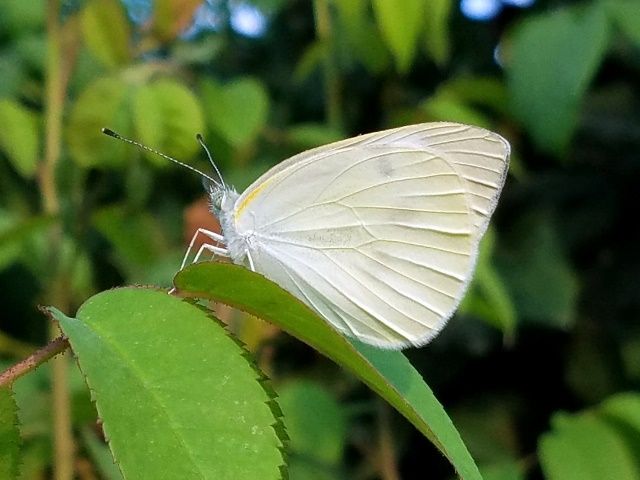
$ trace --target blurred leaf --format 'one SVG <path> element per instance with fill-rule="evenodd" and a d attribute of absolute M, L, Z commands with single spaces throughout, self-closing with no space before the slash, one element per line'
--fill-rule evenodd
<path fill-rule="evenodd" d="M 279 389 L 279 401 L 285 420 L 289 437 L 289 448 L 294 454 L 312 458 L 319 462 L 334 466 L 338 465 L 341 460 L 346 443 L 347 426 L 344 412 L 340 405 L 331 394 L 318 384 L 310 381 L 294 381 L 286 384 Z"/>
<path fill-rule="evenodd" d="M 281 479 L 283 430 L 274 401 L 262 385 L 263 379 L 248 359 L 242 347 L 228 335 L 224 328 L 199 308 L 160 291 L 138 288 L 126 288 L 107 291 L 92 297 L 78 310 L 77 319 L 67 317 L 53 308 L 49 309 L 68 338 L 94 398 L 110 448 L 125 477 L 139 479 L 178 478 Z"/>
<path fill-rule="evenodd" d="M 90 429 L 86 427 L 80 431 L 82 440 L 100 476 L 106 480 L 123 480 L 123 477 L 109 450 L 108 445 L 96 437 L 95 433 Z"/>
<path fill-rule="evenodd" d="M 55 221 L 52 217 L 38 216 L 23 220 L 18 220 L 12 219 L 7 213 L 0 210 L 0 270 L 1 270 L 15 261 L 24 253 L 24 245 L 27 240 L 47 230 Z"/>
<path fill-rule="evenodd" d="M 599 324 L 582 318 L 573 329 L 570 343 L 566 349 L 565 381 L 576 396 L 588 404 L 598 402 L 624 387 L 625 382 L 618 352 L 618 345 Z"/>
<path fill-rule="evenodd" d="M 381 350 L 344 337 L 293 296 L 262 276 L 238 265 L 221 263 L 201 263 L 187 267 L 176 275 L 174 283 L 181 294 L 214 300 L 234 307 L 277 325 L 314 348 L 354 374 L 386 400 L 403 415 L 439 449 L 450 461 L 463 479 L 479 479 L 480 475 L 475 464 L 446 413 L 420 375 L 399 351 Z"/>
<path fill-rule="evenodd" d="M 321 67 L 323 60 L 329 53 L 329 49 L 327 43 L 318 40 L 311 43 L 305 50 L 297 64 L 295 69 L 294 76 L 297 82 L 304 82 L 317 70 Z"/>
<path fill-rule="evenodd" d="M 494 464 L 491 464 L 481 467 L 481 471 L 484 480 L 524 480 L 525 476 L 523 469 L 516 460 L 506 461 Z"/>
<path fill-rule="evenodd" d="M 388 66 L 390 57 L 375 25 L 371 21 L 368 15 L 368 1 L 362 0 L 334 0 L 338 13 L 337 19 L 340 31 L 347 41 L 336 41 L 333 48 L 340 49 L 341 55 L 354 56 L 372 73 L 380 73 Z"/>
<path fill-rule="evenodd" d="M 249 77 L 243 77 L 235 80 L 225 85 L 218 84 L 210 79 L 202 83 L 202 93 L 204 102 L 207 106 L 206 110 L 207 120 L 211 128 L 236 147 L 240 147 L 252 141 L 266 124 L 269 111 L 269 98 L 265 88 L 259 80 Z"/>
<path fill-rule="evenodd" d="M 7 99 L 0 99 L 0 135 L 0 150 L 4 151 L 15 169 L 24 177 L 30 178 L 35 174 L 40 154 L 39 132 L 36 114 L 15 101 Z"/>
<path fill-rule="evenodd" d="M 549 480 L 568 480 L 635 479 L 640 478 L 640 470 L 634 459 L 634 455 L 616 428 L 591 413 L 585 413 L 574 415 L 559 413 L 552 418 L 552 430 L 541 437 L 538 450 L 543 471 Z"/>
<path fill-rule="evenodd" d="M 456 98 L 448 94 L 442 95 L 437 94 L 429 98 L 422 103 L 420 107 L 428 116 L 429 120 L 444 121 L 451 121 L 488 128 L 492 125 L 485 115 Z"/>
<path fill-rule="evenodd" d="M 453 98 L 465 104 L 476 106 L 491 108 L 494 112 L 507 115 L 508 92 L 503 81 L 496 77 L 474 76 L 462 75 L 447 81 L 438 88 L 436 96 L 448 98 Z"/>
<path fill-rule="evenodd" d="M 128 106 L 130 92 L 130 87 L 123 81 L 116 77 L 100 78 L 89 84 L 72 105 L 66 133 L 69 150 L 74 160 L 82 167 L 122 167 L 126 162 L 129 154 L 130 146 L 105 135 L 100 131 L 105 126 L 124 135 L 129 134 L 131 121 Z"/>
<path fill-rule="evenodd" d="M 46 9 L 44 0 L 35 0 L 27 2 L 20 0 L 2 0 L 0 3 L 0 32 L 8 33 L 12 36 L 31 31 L 41 30 L 44 24 Z"/>
<path fill-rule="evenodd" d="M 328 466 L 316 463 L 311 459 L 303 458 L 293 455 L 288 460 L 288 464 L 289 480 L 341 480 L 344 476 L 336 474 L 335 470 L 330 469 Z"/>
<path fill-rule="evenodd" d="M 605 3 L 609 13 L 613 18 L 617 26 L 628 38 L 639 46 L 640 46 L 640 9 L 636 0 L 612 0 Z"/>
<path fill-rule="evenodd" d="M 129 212 L 127 208 L 121 205 L 111 205 L 98 210 L 93 216 L 93 223 L 96 229 L 112 243 L 119 258 L 119 263 L 130 275 L 141 268 L 145 268 L 156 260 L 164 249 L 162 233 L 158 225 L 150 215 L 143 212 L 137 213 Z"/>
<path fill-rule="evenodd" d="M 16 478 L 18 473 L 20 443 L 20 434 L 18 428 L 18 423 L 17 406 L 10 388 L 6 387 L 0 387 L 0 478 L 9 480 Z"/>
<path fill-rule="evenodd" d="M 468 399 L 454 409 L 451 414 L 462 435 L 464 440 L 472 454 L 479 464 L 499 464 L 511 461 L 519 456 L 518 417 L 518 401 L 509 397 L 486 394 L 484 396 Z"/>
<path fill-rule="evenodd" d="M 133 99 L 133 112 L 134 124 L 138 139 L 142 142 L 165 154 L 185 161 L 200 151 L 200 147 L 195 137 L 204 130 L 204 118 L 199 101 L 189 89 L 177 81 L 168 78 L 164 78 L 143 86 L 137 90 Z M 145 152 L 144 157 L 157 166 L 170 166 L 169 162 L 160 156 Z"/>
<path fill-rule="evenodd" d="M 574 321 L 578 291 L 578 281 L 560 246 L 556 232 L 550 220 L 542 214 L 530 215 L 521 219 L 514 227 L 508 238 L 509 248 L 505 247 L 496 255 L 496 265 L 514 302 L 518 317 L 523 321 L 530 321 L 558 328 L 569 328 Z"/>
<path fill-rule="evenodd" d="M 395 57 L 397 69 L 402 73 L 406 73 L 410 68 L 416 54 L 419 38 L 424 27 L 426 3 L 422 0 L 405 0 L 401 4 L 394 0 L 373 0 L 373 6 L 379 28 L 383 38 Z"/>
<path fill-rule="evenodd" d="M 473 281 L 470 288 L 458 310 L 461 313 L 474 314 L 486 321 L 509 336 L 513 335 L 517 320 L 517 313 L 504 281 L 494 266 L 492 261 L 495 244 L 495 232 L 490 227 L 481 242 Z"/>
<path fill-rule="evenodd" d="M 327 144 L 338 141 L 344 138 L 344 134 L 325 124 L 306 123 L 304 124 L 297 124 L 288 128 L 286 133 L 289 142 L 298 148 L 303 149 L 307 149 Z"/>
<path fill-rule="evenodd" d="M 162 41 L 165 42 L 172 40 L 185 30 L 192 23 L 194 14 L 203 2 L 203 0 L 155 0 L 153 4 L 154 12 L 152 24 L 152 29 L 155 36 Z"/>
<path fill-rule="evenodd" d="M 126 64 L 131 60 L 131 54 L 129 44 L 131 40 L 131 28 L 122 3 L 118 0 L 90 0 L 83 8 L 81 20 L 82 30 L 86 44 L 93 54 L 109 67 L 114 67 Z"/>
<path fill-rule="evenodd" d="M 584 94 L 603 59 L 609 40 L 607 18 L 597 2 L 582 8 L 569 8 L 540 15 L 524 20 L 513 32 L 510 61 L 507 65 L 509 85 L 514 113 L 520 118 L 541 150 L 552 153 L 561 154 L 567 147 L 577 124 L 579 112 Z"/>
<path fill-rule="evenodd" d="M 425 31 L 426 49 L 430 56 L 436 64 L 442 67 L 450 59 L 449 21 L 452 7 L 452 0 L 426 0 L 426 10 L 424 19 L 425 25 Z"/>

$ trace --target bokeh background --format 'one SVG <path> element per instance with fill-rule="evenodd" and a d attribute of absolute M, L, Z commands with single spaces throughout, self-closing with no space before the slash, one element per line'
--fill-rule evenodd
<path fill-rule="evenodd" d="M 406 352 L 451 416 L 487 479 L 640 479 L 640 2 L 636 0 L 227 0 L 48 0 L 1 0 L 0 15 L 0 355 L 7 366 L 45 342 L 53 332 L 36 305 L 49 303 L 71 314 L 92 294 L 124 283 L 169 286 L 195 227 L 215 228 L 198 175 L 100 134 L 100 127 L 106 126 L 208 172 L 212 170 L 194 136 L 202 132 L 227 182 L 242 190 L 267 168 L 294 153 L 352 135 L 413 123 L 448 119 L 497 130 L 511 142 L 513 151 L 509 178 L 482 249 L 477 274 L 458 314 L 432 344 Z M 306 346 L 252 318 L 221 308 L 218 313 L 254 353 L 258 364 L 274 381 L 291 438 L 290 473 L 291 479 L 453 479 L 455 473 L 432 445 L 366 388 Z M 58 401 L 71 407 L 73 464 L 76 479 L 117 478 L 87 391 L 70 357 L 62 371 L 45 366 L 15 384 L 24 438 L 22 479 L 44 479 L 52 476 Z M 68 393 L 52 403 L 52 383 Z"/>

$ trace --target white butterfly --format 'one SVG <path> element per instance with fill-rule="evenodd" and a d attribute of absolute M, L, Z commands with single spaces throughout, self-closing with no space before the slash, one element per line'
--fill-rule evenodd
<path fill-rule="evenodd" d="M 196 259 L 206 250 L 246 266 L 272 280 L 301 300 L 345 334 L 379 347 L 395 349 L 427 343 L 440 331 L 457 307 L 471 278 L 480 240 L 487 227 L 506 177 L 510 145 L 499 135 L 480 128 L 452 123 L 424 123 L 363 135 L 309 150 L 286 160 L 265 173 L 241 195 L 221 181 L 213 183 L 210 189 L 212 211 L 220 220 L 222 235 L 202 229 L 198 230 L 219 244 L 204 244 Z"/>
<path fill-rule="evenodd" d="M 212 179 L 210 190 L 212 210 L 221 222 L 222 235 L 203 229 L 198 230 L 217 244 L 204 244 L 196 255 L 194 262 L 206 251 L 225 256 L 262 274 L 293 294 L 342 332 L 369 344 L 392 349 L 425 344 L 439 332 L 453 314 L 471 279 L 480 240 L 487 227 L 506 177 L 510 148 L 508 142 L 497 134 L 480 128 L 454 123 L 425 123 L 372 133 L 337 142 L 301 153 L 270 169 L 240 195 L 234 189 Z M 195 240 L 195 235 L 183 262 L 183 267 Z"/>

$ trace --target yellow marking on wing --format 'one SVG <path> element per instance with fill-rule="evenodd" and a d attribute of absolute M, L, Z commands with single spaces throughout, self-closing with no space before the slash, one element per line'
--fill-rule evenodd
<path fill-rule="evenodd" d="M 260 192 L 270 183 L 270 179 L 261 184 L 248 194 L 237 207 L 235 213 L 235 220 L 237 221 L 242 213 Z"/>

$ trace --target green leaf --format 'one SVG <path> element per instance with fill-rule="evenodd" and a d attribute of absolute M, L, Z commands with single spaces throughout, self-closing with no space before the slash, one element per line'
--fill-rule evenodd
<path fill-rule="evenodd" d="M 177 81 L 168 78 L 164 78 L 143 86 L 137 90 L 133 99 L 133 113 L 135 130 L 140 141 L 168 155 L 185 161 L 199 152 L 201 148 L 195 137 L 204 130 L 204 118 L 200 103 L 192 91 Z M 154 164 L 162 167 L 169 166 L 170 162 L 160 156 L 145 152 L 144 157 Z"/>
<path fill-rule="evenodd" d="M 640 9 L 636 0 L 611 0 L 605 4 L 618 29 L 626 36 L 637 45 L 640 46 Z"/>
<path fill-rule="evenodd" d="M 303 149 L 307 149 L 334 142 L 344 138 L 344 134 L 341 132 L 324 124 L 308 123 L 294 125 L 287 129 L 287 136 L 289 141 L 298 148 Z"/>
<path fill-rule="evenodd" d="M 373 0 L 373 6 L 379 28 L 383 38 L 395 57 L 397 69 L 402 73 L 406 73 L 411 66 L 417 50 L 419 37 L 425 25 L 425 9 L 426 3 L 422 0 L 406 0 L 400 3 L 395 0 Z"/>
<path fill-rule="evenodd" d="M 102 440 L 97 438 L 95 432 L 89 428 L 86 427 L 81 430 L 81 435 L 84 445 L 87 449 L 89 454 L 102 478 L 106 480 L 123 480 L 123 476 L 118 467 L 115 463 L 107 445 Z"/>
<path fill-rule="evenodd" d="M 155 261 L 164 249 L 162 232 L 159 226 L 152 216 L 144 212 L 130 212 L 124 205 L 111 205 L 101 209 L 93 215 L 93 223 L 96 229 L 102 234 L 114 245 L 118 258 L 119 263 L 130 275 L 136 273 L 138 269 L 146 268 Z"/>
<path fill-rule="evenodd" d="M 452 0 L 427 0 L 424 21 L 426 25 L 425 30 L 426 50 L 437 65 L 442 66 L 449 60 L 450 54 L 449 27 L 449 23 L 452 7 Z"/>
<path fill-rule="evenodd" d="M 183 32 L 191 23 L 196 10 L 202 5 L 202 0 L 156 0 L 154 3 L 154 13 L 152 27 L 153 33 L 162 41 L 166 42 L 172 40 L 179 34 Z"/>
<path fill-rule="evenodd" d="M 225 85 L 218 84 L 211 80 L 205 81 L 202 85 L 202 94 L 207 107 L 206 114 L 208 123 L 211 128 L 233 146 L 240 147 L 254 140 L 266 124 L 269 110 L 269 97 L 262 83 L 257 79 L 245 77 L 233 81 Z"/>
<path fill-rule="evenodd" d="M 468 292 L 459 308 L 459 313 L 473 313 L 498 328 L 508 336 L 513 335 L 517 320 L 517 312 L 503 279 L 493 264 L 493 255 L 495 243 L 495 232 L 490 228 L 486 233 L 481 242 L 474 279 Z"/>
<path fill-rule="evenodd" d="M 514 227 L 507 240 L 508 244 L 496 254 L 496 265 L 514 303 L 519 319 L 558 328 L 567 329 L 573 324 L 578 296 L 578 281 L 563 251 L 553 225 L 544 213 L 523 217 Z"/>
<path fill-rule="evenodd" d="M 584 8 L 576 8 L 554 11 L 525 20 L 514 31 L 510 55 L 511 61 L 507 66 L 510 92 L 514 112 L 525 125 L 540 149 L 551 153 L 562 154 L 567 147 L 576 127 L 583 96 L 602 61 L 608 44 L 609 34 L 607 19 L 602 8 L 596 3 Z"/>
<path fill-rule="evenodd" d="M 314 348 L 354 374 L 399 411 L 447 457 L 463 479 L 481 479 L 477 468 L 450 419 L 425 382 L 401 352 L 378 349 L 344 337 L 297 299 L 274 283 L 257 274 L 237 265 L 218 263 L 201 263 L 188 267 L 177 274 L 173 282 L 182 294 L 219 301 L 259 317 L 276 325 Z"/>
<path fill-rule="evenodd" d="M 552 431 L 543 435 L 539 443 L 538 451 L 545 478 L 552 480 L 599 480 L 604 479 L 631 480 L 640 478 L 640 470 L 634 459 L 634 455 L 624 439 L 614 427 L 591 413 L 584 413 L 578 415 L 556 414 L 552 420 Z"/>
<path fill-rule="evenodd" d="M 127 105 L 130 93 L 130 88 L 128 84 L 116 77 L 100 78 L 89 85 L 80 95 L 72 105 L 66 132 L 67 140 L 71 156 L 82 167 L 120 167 L 125 165 L 130 154 L 130 146 L 105 135 L 100 131 L 105 126 L 124 135 L 128 135 L 130 130 L 130 113 Z"/>
<path fill-rule="evenodd" d="M 5 153 L 15 169 L 24 177 L 30 178 L 35 174 L 40 154 L 40 148 L 37 118 L 35 114 L 17 102 L 7 99 L 0 99 L 0 142 L 0 149 Z"/>
<path fill-rule="evenodd" d="M 108 67 L 114 67 L 127 64 L 131 59 L 129 43 L 131 39 L 131 28 L 122 4 L 119 0 L 91 0 L 84 7 L 81 17 L 81 23 L 84 39 L 92 54 Z"/>
<path fill-rule="evenodd" d="M 42 233 L 55 222 L 54 218 L 43 216 L 32 217 L 24 220 L 12 219 L 8 212 L 0 210 L 0 270 L 11 264 L 23 255 L 25 250 L 25 243 L 29 240 Z"/>
<path fill-rule="evenodd" d="M 279 401 L 287 427 L 287 431 L 289 438 L 289 448 L 294 455 L 298 455 L 335 468 L 341 460 L 346 443 L 347 433 L 347 426 L 344 411 L 334 397 L 319 384 L 309 381 L 296 381 L 285 385 L 279 389 Z"/>
<path fill-rule="evenodd" d="M 281 433 L 282 429 L 275 404 L 263 385 L 263 379 L 248 359 L 246 351 L 216 322 L 198 307 L 156 290 L 137 288 L 124 288 L 104 292 L 92 297 L 79 310 L 75 320 L 52 308 L 48 308 L 68 338 L 92 393 L 111 451 L 125 478 L 140 480 L 164 478 L 235 479 L 280 479 L 283 461 Z"/>
<path fill-rule="evenodd" d="M 20 434 L 18 428 L 18 421 L 17 406 L 10 388 L 4 387 L 0 387 L 0 478 L 9 480 L 17 477 L 19 460 Z"/>

